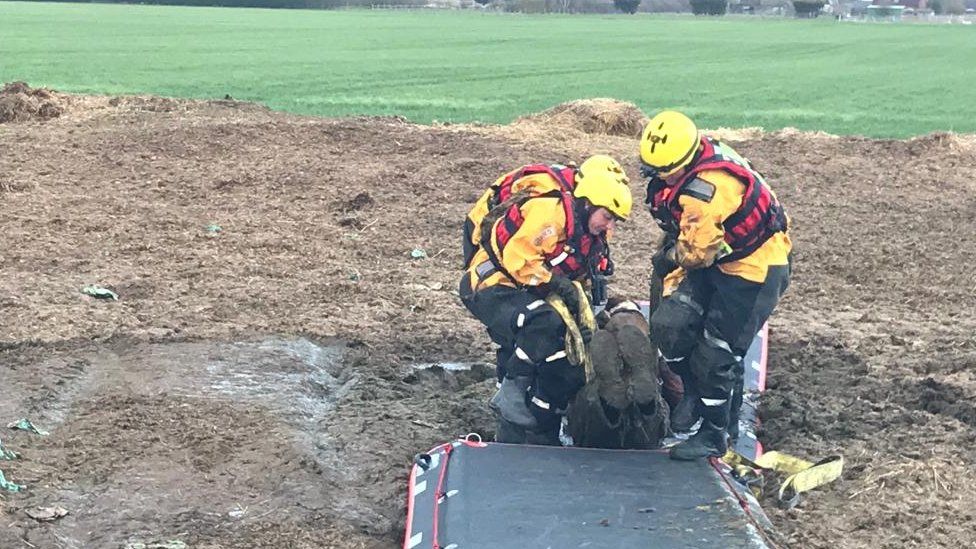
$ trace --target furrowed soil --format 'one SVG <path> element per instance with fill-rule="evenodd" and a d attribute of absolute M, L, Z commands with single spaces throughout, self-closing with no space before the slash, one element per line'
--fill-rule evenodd
<path fill-rule="evenodd" d="M 28 488 L 0 498 L 0 547 L 119 547 L 182 542 L 193 548 L 268 547 L 396 547 L 404 524 L 406 474 L 414 453 L 468 432 L 494 435 L 486 400 L 492 391 L 490 340 L 457 300 L 460 221 L 479 193 L 502 172 L 529 162 L 568 162 L 597 152 L 617 155 L 630 173 L 635 197 L 644 198 L 637 176 L 636 139 L 521 122 L 512 126 L 418 126 L 393 118 L 318 119 L 281 114 L 234 101 L 196 102 L 144 97 L 103 98 L 52 94 L 62 111 L 54 118 L 13 115 L 0 128 L 0 232 L 0 421 L 28 418 L 50 435 L 2 429 L 0 440 L 21 459 L 0 462 L 5 477 Z M 840 452 L 848 463 L 842 480 L 811 493 L 791 512 L 765 505 L 785 544 L 794 547 L 969 547 L 976 519 L 976 337 L 976 264 L 976 145 L 967 137 L 940 135 L 893 141 L 756 130 L 729 134 L 735 146 L 764 172 L 791 213 L 796 247 L 794 281 L 771 322 L 769 389 L 763 400 L 764 446 L 813 459 Z M 643 299 L 656 228 L 643 210 L 617 231 L 615 293 Z M 37 522 L 25 513 L 57 504 L 70 514 L 53 522 Z M 119 299 L 98 299 L 81 292 L 89 284 L 113 290 Z M 474 365 L 456 373 L 438 363 Z"/>

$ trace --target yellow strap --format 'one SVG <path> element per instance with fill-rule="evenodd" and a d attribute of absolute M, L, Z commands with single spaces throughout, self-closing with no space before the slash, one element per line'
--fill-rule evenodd
<path fill-rule="evenodd" d="M 844 462 L 843 457 L 839 455 L 829 456 L 815 463 L 776 451 L 767 452 L 754 462 L 730 450 L 722 459 L 728 464 L 740 475 L 749 478 L 746 469 L 750 468 L 774 471 L 788 476 L 779 487 L 778 500 L 789 509 L 798 503 L 800 494 L 832 482 L 841 476 Z"/>
<path fill-rule="evenodd" d="M 580 334 L 579 325 L 587 326 L 591 332 L 595 330 L 596 322 L 590 304 L 588 296 L 579 282 L 574 282 L 580 305 L 580 311 L 579 318 L 574 318 L 561 298 L 557 295 L 552 293 L 547 296 L 546 301 L 557 313 L 567 327 L 565 341 L 567 360 L 574 365 L 583 365 L 588 379 L 592 378 L 592 366 L 589 359 L 588 351 Z"/>

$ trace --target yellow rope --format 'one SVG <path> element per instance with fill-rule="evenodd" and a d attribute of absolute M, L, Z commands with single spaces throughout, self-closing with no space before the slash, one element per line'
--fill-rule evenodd
<path fill-rule="evenodd" d="M 590 304 L 589 297 L 579 282 L 574 282 L 580 305 L 579 317 L 575 319 L 560 296 L 551 293 L 546 299 L 547 303 L 557 312 L 566 326 L 565 347 L 568 361 L 574 365 L 583 365 L 587 380 L 591 379 L 593 373 L 589 353 L 580 333 L 579 325 L 587 327 L 592 333 L 596 328 L 596 322 Z"/>

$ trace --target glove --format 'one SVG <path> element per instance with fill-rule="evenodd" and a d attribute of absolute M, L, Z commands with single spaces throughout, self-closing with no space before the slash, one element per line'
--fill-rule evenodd
<path fill-rule="evenodd" d="M 583 341 L 584 345 L 589 345 L 592 339 L 593 335 L 593 331 L 589 328 L 582 325 L 578 325 L 579 332 Z"/>
<path fill-rule="evenodd" d="M 672 242 L 661 247 L 652 257 L 651 261 L 655 275 L 664 278 L 679 267 L 674 258 L 675 244 Z"/>
<path fill-rule="evenodd" d="M 577 289 L 573 281 L 566 277 L 561 275 L 553 275 L 549 283 L 549 291 L 559 296 L 563 301 L 569 310 L 573 317 L 578 317 L 580 309 L 580 303 Z"/>

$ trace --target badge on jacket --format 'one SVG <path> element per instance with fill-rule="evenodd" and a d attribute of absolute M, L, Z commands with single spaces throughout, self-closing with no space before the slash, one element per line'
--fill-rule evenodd
<path fill-rule="evenodd" d="M 715 194 L 715 186 L 711 183 L 696 177 L 682 187 L 681 192 L 682 193 L 707 203 L 710 203 Z"/>
<path fill-rule="evenodd" d="M 550 225 L 546 225 L 540 232 L 533 241 L 533 244 L 537 247 L 541 247 L 544 241 L 548 238 L 555 236 L 556 232 L 554 227 Z"/>

